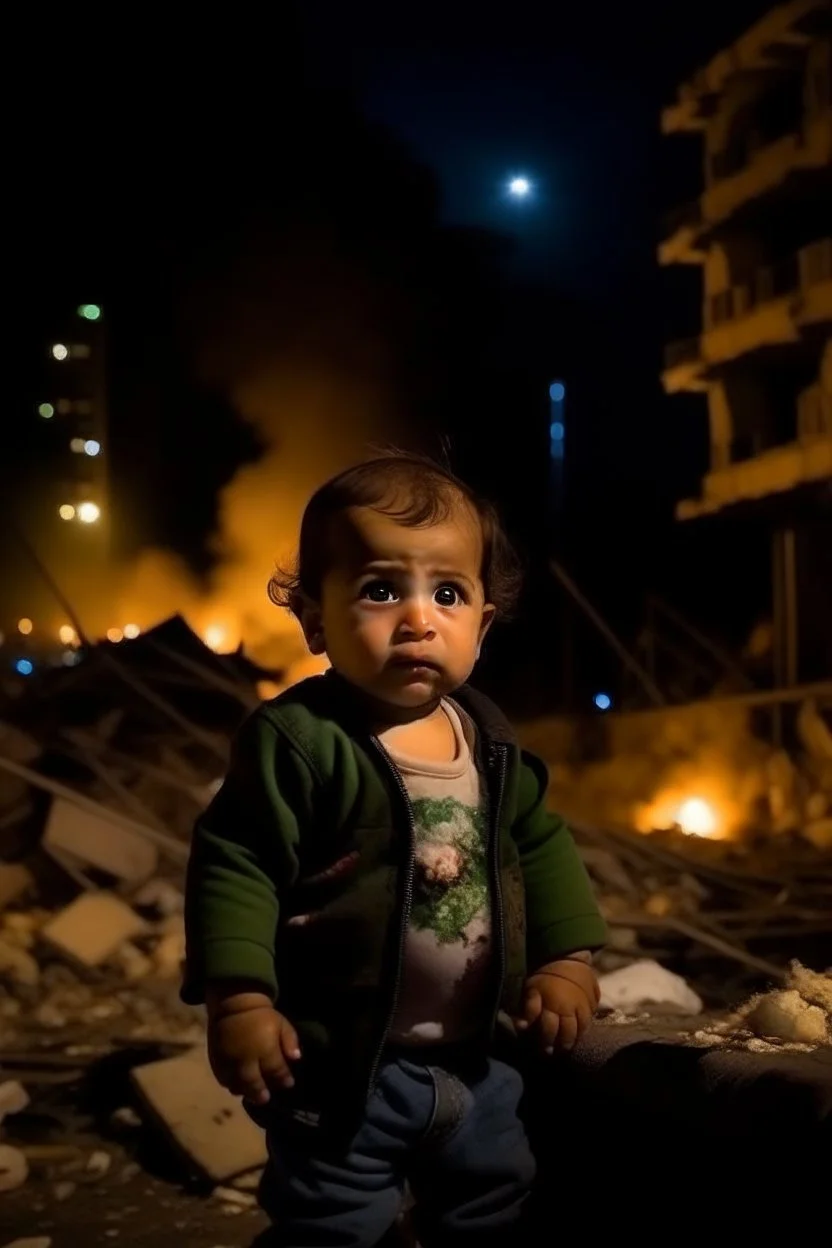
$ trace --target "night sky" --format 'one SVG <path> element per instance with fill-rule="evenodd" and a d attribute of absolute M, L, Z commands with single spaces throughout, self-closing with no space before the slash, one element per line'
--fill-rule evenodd
<path fill-rule="evenodd" d="M 671 523 L 673 501 L 692 490 L 706 463 L 704 406 L 662 397 L 658 380 L 663 342 L 696 325 L 695 275 L 659 273 L 654 260 L 660 214 L 698 189 L 697 145 L 659 138 L 659 111 L 681 80 L 767 7 L 747 0 L 699 3 L 689 12 L 658 2 L 621 6 L 511 4 L 491 19 L 469 0 L 401 8 L 324 0 L 221 26 L 203 18 L 182 32 L 145 18 L 122 25 L 61 18 L 22 42 L 23 80 L 10 156 L 15 261 L 22 260 L 11 342 L 12 476 L 19 485 L 38 450 L 26 420 L 49 311 L 62 300 L 96 299 L 112 318 L 112 454 L 121 505 L 118 530 L 125 555 L 147 542 L 176 548 L 200 571 L 210 568 L 217 490 L 263 446 L 263 429 L 239 418 L 234 382 L 281 341 L 318 345 L 348 371 L 371 372 L 377 346 L 399 428 L 433 449 L 447 437 L 457 467 L 496 496 L 533 563 L 556 549 L 623 633 L 633 632 L 647 587 L 660 589 L 709 625 L 738 630 L 748 621 L 715 611 L 704 571 L 716 547 L 727 559 L 728 537 L 683 533 Z M 545 512 L 547 389 L 554 376 L 567 380 L 571 461 L 567 515 L 555 532 Z M 522 203 L 504 195 L 512 174 L 528 175 L 535 191 Z M 333 315 L 321 326 L 313 291 L 329 292 Z"/>

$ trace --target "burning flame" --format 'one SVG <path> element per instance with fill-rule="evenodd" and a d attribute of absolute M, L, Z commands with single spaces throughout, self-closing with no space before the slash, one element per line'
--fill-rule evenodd
<path fill-rule="evenodd" d="M 710 794 L 707 798 L 699 794 L 695 795 L 676 789 L 668 789 L 652 801 L 638 808 L 635 814 L 635 823 L 638 831 L 647 833 L 676 827 L 687 835 L 709 839 L 724 839 L 733 834 L 736 819 L 729 806 L 715 794 Z"/>
<path fill-rule="evenodd" d="M 691 797 L 681 804 L 677 812 L 675 821 L 684 833 L 709 838 L 717 837 L 719 827 L 716 812 L 703 798 Z"/>

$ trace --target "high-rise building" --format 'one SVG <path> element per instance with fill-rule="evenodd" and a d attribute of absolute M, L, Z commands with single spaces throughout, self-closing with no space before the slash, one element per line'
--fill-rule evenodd
<path fill-rule="evenodd" d="M 49 423 L 49 441 L 44 458 L 45 472 L 42 477 L 43 502 L 49 509 L 55 526 L 76 525 L 91 529 L 95 535 L 91 550 L 96 558 L 107 559 L 110 525 L 109 455 L 107 409 L 106 324 L 102 306 L 87 302 L 54 319 L 50 341 L 44 343 L 45 364 L 41 378 L 41 390 L 36 407 L 38 416 Z"/>
<path fill-rule="evenodd" d="M 710 466 L 698 497 L 679 502 L 677 517 L 687 520 L 717 513 L 755 518 L 773 534 L 775 675 L 781 684 L 799 678 L 802 627 L 811 625 L 802 591 L 824 592 L 816 582 L 832 549 L 832 5 L 829 0 L 793 0 L 775 7 L 679 88 L 676 101 L 662 112 L 662 132 L 669 137 L 692 131 L 701 137 L 704 187 L 695 201 L 672 212 L 659 248 L 659 263 L 695 265 L 701 273 L 701 332 L 667 347 L 662 381 L 667 394 L 700 394 L 707 406 L 710 435 Z"/>

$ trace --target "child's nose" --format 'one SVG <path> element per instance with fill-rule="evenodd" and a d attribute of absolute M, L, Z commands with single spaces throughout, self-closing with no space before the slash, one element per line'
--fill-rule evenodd
<path fill-rule="evenodd" d="M 432 615 L 429 601 L 420 596 L 403 599 L 399 621 L 399 630 L 409 636 L 423 637 L 433 634 Z"/>

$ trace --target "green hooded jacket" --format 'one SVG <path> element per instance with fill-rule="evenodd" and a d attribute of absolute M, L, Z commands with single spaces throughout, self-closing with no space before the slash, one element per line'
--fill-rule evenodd
<path fill-rule="evenodd" d="M 188 1004 L 202 1003 L 208 982 L 232 979 L 259 983 L 298 1030 L 303 1057 L 296 1070 L 302 1098 L 336 1129 L 356 1125 L 376 1074 L 396 1002 L 413 888 L 413 819 L 402 778 L 365 721 L 352 689 L 341 677 L 331 672 L 304 681 L 258 709 L 244 724 L 235 741 L 228 776 L 195 827 L 186 888 L 186 963 L 182 997 Z M 559 818 L 546 810 L 547 772 L 542 762 L 521 750 L 505 717 L 487 698 L 464 685 L 453 697 L 477 726 L 477 759 L 488 801 L 489 857 L 496 952 L 491 1017 L 483 1020 L 483 1043 L 487 1045 L 499 1010 L 517 1012 L 527 972 L 578 950 L 596 949 L 605 942 L 605 927 L 571 834 Z"/>

